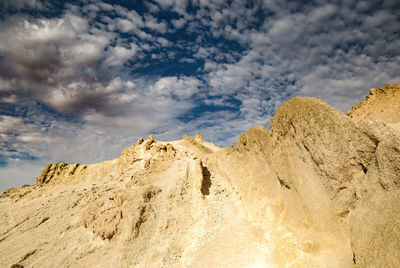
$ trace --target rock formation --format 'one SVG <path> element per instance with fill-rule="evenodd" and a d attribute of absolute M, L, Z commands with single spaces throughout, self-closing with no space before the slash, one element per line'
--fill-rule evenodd
<path fill-rule="evenodd" d="M 400 109 L 400 89 L 399 84 L 390 84 L 380 88 L 374 88 L 370 89 L 370 93 L 366 96 L 366 100 L 363 102 L 358 102 L 347 114 L 357 123 L 364 120 L 372 118 L 376 118 L 382 120 L 387 124 L 391 126 L 400 130 L 400 117 L 399 113 Z"/>
<path fill-rule="evenodd" d="M 372 89 L 367 100 L 354 106 L 347 116 L 315 98 L 293 98 L 279 107 L 268 131 L 267 127 L 255 127 L 241 135 L 235 147 L 221 148 L 203 140 L 199 134 L 194 138 L 184 136 L 182 140 L 169 142 L 156 141 L 151 135 L 147 140 L 141 139 L 123 152 L 118 159 L 89 165 L 59 163 L 47 165 L 34 185 L 4 191 L 0 197 L 0 267 L 260 267 L 397 267 L 400 261 L 400 129 L 399 85 L 388 85 L 380 89 Z"/>

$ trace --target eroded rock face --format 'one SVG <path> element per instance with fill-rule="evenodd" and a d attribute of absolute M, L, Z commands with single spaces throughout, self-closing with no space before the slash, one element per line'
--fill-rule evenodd
<path fill-rule="evenodd" d="M 271 122 L 271 126 L 272 132 L 276 133 L 284 141 L 276 143 L 281 147 L 277 150 L 281 152 L 287 151 L 287 155 L 291 157 L 296 153 L 283 148 L 281 144 L 286 143 L 290 143 L 294 150 L 298 151 L 299 156 L 304 157 L 305 163 L 300 165 L 310 167 L 310 173 L 316 172 L 324 189 L 329 194 L 330 199 L 334 201 L 335 210 L 338 215 L 346 215 L 353 206 L 357 198 L 358 185 L 361 183 L 365 174 L 365 161 L 359 151 L 367 146 L 371 146 L 370 141 L 361 135 L 353 121 L 338 111 L 317 99 L 309 98 L 295 98 L 282 105 L 277 111 L 275 117 Z M 289 175 L 283 175 L 292 178 L 297 176 Z M 279 169 L 288 170 L 284 167 Z"/>
<path fill-rule="evenodd" d="M 400 84 L 390 84 L 380 88 L 374 88 L 370 89 L 370 93 L 366 97 L 365 101 L 359 102 L 349 111 L 347 113 L 356 123 L 360 122 L 364 120 L 373 118 L 382 120 L 383 121 L 390 126 L 400 131 Z"/>
<path fill-rule="evenodd" d="M 241 136 L 235 147 L 221 149 L 198 135 L 194 138 L 184 136 L 181 141 L 161 142 L 151 136 L 146 140 L 142 139 L 122 152 L 118 159 L 91 165 L 48 164 L 34 185 L 4 191 L 0 197 L 0 266 L 51 267 L 257 267 L 393 267 L 400 262 L 399 206 L 400 202 L 400 134 L 393 126 L 399 103 L 391 100 L 398 97 L 397 84 L 372 91 L 366 102 L 355 106 L 349 117 L 315 98 L 295 98 L 280 106 L 271 122 L 271 131 L 264 127 L 254 127 Z M 380 106 L 383 102 L 387 107 L 383 112 Z"/>
<path fill-rule="evenodd" d="M 398 267 L 400 258 L 400 205 L 400 190 L 381 192 L 371 194 L 361 200 L 355 210 L 351 212 L 350 219 L 350 227 L 352 239 L 352 247 L 354 254 L 354 261 L 357 267 Z"/>

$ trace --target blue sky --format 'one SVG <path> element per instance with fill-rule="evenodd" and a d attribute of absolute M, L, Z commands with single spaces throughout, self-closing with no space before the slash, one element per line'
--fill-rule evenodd
<path fill-rule="evenodd" d="M 267 125 L 279 105 L 294 96 L 311 96 L 320 98 L 344 112 L 367 94 L 369 88 L 400 81 L 400 36 L 399 1 L 283 1 L 279 0 L 249 1 L 160 0 L 148 1 L 106 1 L 94 0 L 72 1 L 1 0 L 0 8 L 0 189 L 32 183 L 47 162 L 92 163 L 118 157 L 122 149 L 129 146 L 139 138 L 153 134 L 159 140 L 177 140 L 184 134 L 193 135 L 198 132 L 207 140 L 225 146 L 235 143 L 239 135 L 252 126 Z"/>

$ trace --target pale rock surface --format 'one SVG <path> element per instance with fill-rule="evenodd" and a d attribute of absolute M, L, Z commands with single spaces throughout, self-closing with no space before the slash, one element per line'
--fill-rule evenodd
<path fill-rule="evenodd" d="M 366 97 L 365 101 L 356 103 L 352 108 L 352 109 L 346 113 L 357 123 L 364 120 L 373 118 L 380 119 L 390 126 L 395 128 L 400 131 L 400 84 L 388 84 L 383 87 L 379 88 L 371 88 L 369 92 L 370 92 Z"/>
<path fill-rule="evenodd" d="M 352 247 L 355 254 L 355 259 L 357 267 L 399 267 L 400 261 L 400 205 L 400 190 L 393 190 L 395 191 L 381 192 L 371 194 L 362 199 L 350 217 L 350 226 L 352 237 Z"/>
<path fill-rule="evenodd" d="M 279 107 L 269 129 L 255 126 L 241 136 L 235 147 L 221 148 L 203 140 L 199 134 L 194 138 L 185 136 L 180 141 L 162 142 L 151 136 L 146 140 L 142 139 L 124 151 L 118 159 L 90 165 L 49 164 L 33 185 L 4 191 L 0 197 L 0 267 L 95 267 L 388 267 L 396 267 L 400 262 L 399 206 L 400 202 L 400 133 L 393 126 L 398 118 L 392 113 L 398 109 L 398 103 L 390 100 L 398 95 L 398 85 L 390 85 L 376 91 L 366 104 L 358 104 L 349 117 L 316 98 L 293 98 Z"/>

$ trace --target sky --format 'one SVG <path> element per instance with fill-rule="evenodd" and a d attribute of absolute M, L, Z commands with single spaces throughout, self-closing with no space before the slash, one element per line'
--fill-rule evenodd
<path fill-rule="evenodd" d="M 296 1 L 274 0 L 247 1 L 164 0 L 138 1 L 84 0 L 80 1 L 0 0 L 0 190 L 33 183 L 47 163 L 65 162 L 94 163 L 119 157 L 121 150 L 135 143 L 137 139 L 152 134 L 159 140 L 178 140 L 185 134 L 193 136 L 197 131 L 207 140 L 223 146 L 236 143 L 239 135 L 253 126 L 268 125 L 278 106 L 293 96 L 310 96 L 319 98 L 345 113 L 357 101 L 363 100 L 369 89 L 400 81 L 400 1 L 351 1 Z"/>

